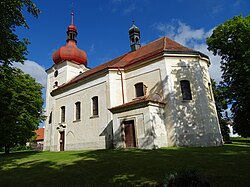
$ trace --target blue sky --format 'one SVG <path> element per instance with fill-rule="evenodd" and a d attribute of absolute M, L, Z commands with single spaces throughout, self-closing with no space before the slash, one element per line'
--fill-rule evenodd
<path fill-rule="evenodd" d="M 205 41 L 215 27 L 236 15 L 240 15 L 247 16 L 250 12 L 249 0 L 149 0 L 59 0 L 43 1 L 33 0 L 42 12 L 37 19 L 25 13 L 30 30 L 20 28 L 16 30 L 20 38 L 28 38 L 31 43 L 28 47 L 29 53 L 25 66 L 20 66 L 25 72 L 29 73 L 45 86 L 46 82 L 46 74 L 44 70 L 52 66 L 53 62 L 51 57 L 54 52 L 66 43 L 66 30 L 71 21 L 70 15 L 73 1 L 75 16 L 75 24 L 78 30 L 78 47 L 87 53 L 89 67 L 94 67 L 123 54 L 130 50 L 129 44 L 128 31 L 132 24 L 132 20 L 135 20 L 135 24 L 141 29 L 141 43 L 144 45 L 164 35 L 165 35 L 184 45 L 200 51 L 210 56 L 212 64 L 210 71 L 212 77 L 218 81 L 220 76 L 219 61 L 219 57 L 213 57 L 211 53 L 207 52 Z"/>

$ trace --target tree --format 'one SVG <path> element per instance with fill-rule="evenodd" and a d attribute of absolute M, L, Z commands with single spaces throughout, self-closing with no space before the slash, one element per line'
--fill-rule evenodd
<path fill-rule="evenodd" d="M 28 53 L 27 48 L 27 44 L 30 42 L 26 39 L 20 40 L 16 34 L 14 33 L 16 28 L 22 26 L 28 28 L 25 18 L 22 12 L 22 8 L 26 7 L 28 12 L 32 14 L 36 18 L 40 12 L 39 10 L 34 3 L 33 4 L 31 0 L 0 0 L 0 52 L 1 50 L 0 57 L 0 64 L 11 65 L 14 61 L 18 62 L 22 62 L 26 59 L 25 56 Z"/>
<path fill-rule="evenodd" d="M 226 142 L 230 141 L 230 135 L 229 137 L 230 130 L 228 126 L 228 124 L 230 120 L 226 112 L 226 109 L 228 109 L 227 103 L 227 99 L 225 95 L 227 88 L 220 84 L 218 86 L 217 84 L 212 78 L 211 80 L 213 93 L 216 106 L 216 109 L 218 113 L 218 116 L 220 127 L 224 142 Z M 225 115 L 222 115 L 222 113 L 225 113 Z"/>
<path fill-rule="evenodd" d="M 219 25 L 216 29 L 214 29 L 212 34 L 208 39 L 207 37 L 208 50 L 212 51 L 214 55 L 218 55 L 221 56 L 221 61 L 222 77 L 224 86 L 227 87 L 227 97 L 230 105 L 232 104 L 231 110 L 233 115 L 233 126 L 235 131 L 240 135 L 244 137 L 249 137 L 250 135 L 250 69 L 250 16 L 246 16 L 245 18 L 241 16 L 236 16 L 232 19 L 227 21 L 223 24 Z"/>
<path fill-rule="evenodd" d="M 5 147 L 5 153 L 9 153 L 9 149 L 17 145 L 25 145 L 28 140 L 34 135 L 34 131 L 38 128 L 39 123 L 43 120 L 42 107 L 43 103 L 42 92 L 42 85 L 38 83 L 31 77 L 27 74 L 24 74 L 20 69 L 14 68 L 4 65 L 0 66 L 0 114 L 0 147 Z"/>

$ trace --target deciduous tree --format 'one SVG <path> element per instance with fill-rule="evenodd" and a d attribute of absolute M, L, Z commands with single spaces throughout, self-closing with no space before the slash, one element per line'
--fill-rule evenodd
<path fill-rule="evenodd" d="M 14 68 L 4 65 L 0 66 L 0 118 L 0 147 L 5 147 L 5 153 L 9 153 L 9 149 L 17 145 L 23 145 L 34 135 L 34 131 L 38 128 L 39 123 L 43 119 L 42 110 L 43 101 L 42 94 L 42 85 L 38 83 L 31 77 L 27 74 L 24 74 L 20 69 Z"/>
<path fill-rule="evenodd" d="M 21 41 L 15 33 L 16 28 L 22 26 L 28 28 L 25 18 L 22 12 L 23 8 L 27 8 L 27 11 L 33 15 L 35 17 L 37 17 L 40 12 L 39 10 L 34 3 L 30 0 L 0 0 L 0 56 L 0 64 L 10 65 L 13 61 L 19 62 L 23 62 L 24 59 L 25 61 L 25 54 L 26 56 L 28 52 L 27 49 L 27 44 L 30 42 L 26 39 L 23 39 Z"/>
<path fill-rule="evenodd" d="M 212 35 L 207 39 L 208 49 L 214 53 L 214 55 L 218 55 L 221 56 L 221 68 L 223 73 L 222 77 L 224 86 L 228 88 L 226 93 L 229 103 L 232 104 L 231 111 L 232 111 L 234 123 L 233 124 L 234 130 L 239 134 L 244 137 L 249 137 L 250 135 L 250 69 L 250 16 L 243 17 L 241 16 L 235 16 L 234 18 L 225 22 L 214 29 Z"/>

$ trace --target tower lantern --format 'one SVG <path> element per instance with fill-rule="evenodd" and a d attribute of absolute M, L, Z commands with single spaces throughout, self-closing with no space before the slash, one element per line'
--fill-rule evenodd
<path fill-rule="evenodd" d="M 136 25 L 135 27 L 134 20 L 132 26 L 129 30 L 129 34 L 130 42 L 131 51 L 135 51 L 141 47 L 140 40 L 140 30 Z"/>

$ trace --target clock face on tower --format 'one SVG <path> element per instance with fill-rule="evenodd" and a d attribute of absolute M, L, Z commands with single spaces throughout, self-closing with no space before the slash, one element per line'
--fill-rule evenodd
<path fill-rule="evenodd" d="M 57 69 L 54 73 L 54 77 L 57 77 L 58 75 L 58 71 Z"/>

